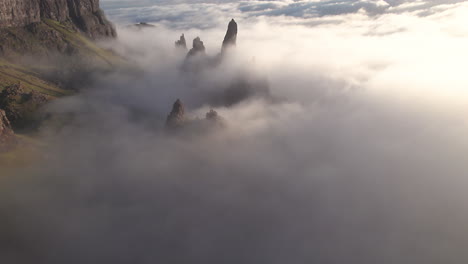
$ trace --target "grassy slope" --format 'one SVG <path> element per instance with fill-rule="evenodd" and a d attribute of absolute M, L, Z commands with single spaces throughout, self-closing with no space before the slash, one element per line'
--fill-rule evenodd
<path fill-rule="evenodd" d="M 106 63 L 110 66 L 118 65 L 124 62 L 123 59 L 115 55 L 112 51 L 106 50 L 100 47 L 86 37 L 71 29 L 65 25 L 53 20 L 45 19 L 43 23 L 57 31 L 61 33 L 62 37 L 65 42 L 70 43 L 74 47 L 79 50 L 80 54 L 84 54 Z"/>
<path fill-rule="evenodd" d="M 115 66 L 125 64 L 125 61 L 111 51 L 103 49 L 71 27 L 53 20 L 46 19 L 36 27 L 43 31 L 37 33 L 53 31 L 58 33 L 58 40 L 71 46 L 77 51 L 76 56 L 86 62 L 90 68 L 98 70 L 108 70 Z M 38 91 L 39 92 L 54 97 L 66 96 L 72 93 L 66 87 L 59 87 L 59 85 L 47 80 L 41 76 L 41 72 L 60 70 L 61 65 L 21 65 L 15 60 L 0 58 L 0 91 L 7 86 L 21 82 L 25 88 Z M 38 36 L 24 31 L 24 29 L 9 28 L 8 32 L 11 37 L 11 44 L 17 46 L 26 46 L 30 52 L 44 52 L 50 44 L 42 39 Z"/>
<path fill-rule="evenodd" d="M 10 60 L 0 57 L 0 91 L 9 85 L 16 84 L 20 82 L 24 88 L 37 91 L 53 98 L 57 98 L 73 94 L 73 91 L 65 89 L 57 84 L 52 82 L 41 76 L 41 72 L 57 70 L 60 66 L 58 65 L 22 65 L 17 63 L 17 61 Z M 87 38 L 82 35 L 71 27 L 52 20 L 44 20 L 38 27 L 49 30 L 52 29 L 59 33 L 61 41 L 67 43 L 77 50 L 80 57 L 84 57 L 90 63 L 90 67 L 99 70 L 109 70 L 116 66 L 121 66 L 126 65 L 125 61 L 111 51 L 103 49 Z M 33 135 L 21 135 L 17 135 L 21 143 L 16 149 L 6 153 L 0 153 L 0 170 L 10 168 L 21 167 L 41 155 L 39 150 L 42 143 L 35 140 Z M 24 30 L 8 29 L 10 34 L 15 37 L 12 39 L 14 45 L 27 45 L 31 51 L 35 50 L 40 51 L 47 49 L 47 44 L 32 34 L 25 34 Z"/>
<path fill-rule="evenodd" d="M 41 78 L 40 74 L 32 70 L 28 69 L 23 66 L 7 62 L 6 60 L 0 59 L 0 91 L 7 87 L 7 86 L 21 82 L 23 86 L 27 89 L 34 90 L 41 93 L 54 97 L 58 97 L 67 95 L 71 94 L 71 92 L 60 88 L 55 84 Z"/>

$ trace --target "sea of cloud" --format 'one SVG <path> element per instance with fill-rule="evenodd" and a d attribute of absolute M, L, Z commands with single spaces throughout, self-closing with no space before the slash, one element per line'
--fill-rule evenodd
<path fill-rule="evenodd" d="M 68 118 L 59 126 L 45 126 L 42 132 L 46 153 L 37 163 L 15 172 L 15 176 L 2 178 L 0 197 L 0 215 L 3 223 L 0 227 L 0 259 L 6 263 L 306 263 L 465 263 L 468 259 L 466 250 L 468 213 L 467 194 L 468 75 L 463 71 L 468 67 L 468 28 L 464 21 L 468 13 L 468 5 L 460 1 L 247 1 L 147 2 L 102 1 L 106 10 L 119 27 L 119 40 L 106 44 L 128 59 L 135 68 L 97 77 L 95 87 L 75 96 L 55 101 L 46 111 Z M 192 38 L 201 36 L 210 57 L 219 53 L 227 24 L 233 16 L 239 24 L 238 44 L 219 65 L 194 72 L 180 71 L 186 54 L 174 48 L 174 41 L 184 32 L 190 46 Z M 225 127 L 174 135 L 163 130 L 165 119 L 177 97 L 181 99 L 190 118 L 202 118 L 212 106 L 223 118 Z M 270 96 L 252 97 L 230 106 L 210 105 L 210 96 L 238 78 L 268 80 Z M 134 30 L 123 26 L 140 21 L 151 22 L 156 28 Z"/>

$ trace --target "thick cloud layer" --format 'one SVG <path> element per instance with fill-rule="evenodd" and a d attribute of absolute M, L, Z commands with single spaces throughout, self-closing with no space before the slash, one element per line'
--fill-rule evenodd
<path fill-rule="evenodd" d="M 279 16 L 240 16 L 238 45 L 220 65 L 195 72 L 180 72 L 185 55 L 172 46 L 183 30 L 189 42 L 198 35 L 204 41 L 209 55 L 217 55 L 228 23 L 232 15 L 229 3 L 204 10 L 214 18 L 205 27 L 186 25 L 186 20 L 160 21 L 155 28 L 136 32 L 121 28 L 118 43 L 106 43 L 138 65 L 138 69 L 98 77 L 95 88 L 54 103 L 47 110 L 68 121 L 59 126 L 53 124 L 43 127 L 44 155 L 34 164 L 1 179 L 0 212 L 4 223 L 0 228 L 1 263 L 370 263 L 465 263 L 468 259 L 466 251 L 468 210 L 466 188 L 468 181 L 466 177 L 468 79 L 463 71 L 467 66 L 468 27 L 462 23 L 468 13 L 466 3 L 437 7 L 435 13 L 419 16 L 419 12 L 387 12 L 376 17 L 359 11 L 330 17 L 299 18 Z M 162 128 L 174 100 L 181 98 L 191 118 L 202 118 L 209 109 L 211 95 L 240 78 L 250 80 L 268 80 L 271 96 L 253 97 L 231 106 L 214 108 L 225 120 L 225 126 L 173 135 Z M 305 3 L 277 3 L 287 6 Z M 211 22 L 228 18 L 214 26 Z"/>
<path fill-rule="evenodd" d="M 457 5 L 464 4 L 466 0 L 421 0 L 417 1 L 401 0 L 381 0 L 377 1 L 361 0 L 317 0 L 313 1 L 269 0 L 248 1 L 222 0 L 177 1 L 153 0 L 130 1 L 120 0 L 101 1 L 106 11 L 113 20 L 118 23 L 147 22 L 156 22 L 163 23 L 167 21 L 166 25 L 173 28 L 182 28 L 193 27 L 204 28 L 215 27 L 227 17 L 248 18 L 254 19 L 261 16 L 291 18 L 300 18 L 296 23 L 308 21 L 326 21 L 331 20 L 336 23 L 346 21 L 340 20 L 342 15 L 361 13 L 374 17 L 389 14 L 402 14 L 409 13 L 416 16 L 428 16 L 446 10 L 455 8 Z M 330 19 L 323 20 L 324 16 Z"/>

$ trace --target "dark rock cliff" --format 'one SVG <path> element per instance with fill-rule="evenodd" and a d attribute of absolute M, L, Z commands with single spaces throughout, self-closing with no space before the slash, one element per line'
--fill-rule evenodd
<path fill-rule="evenodd" d="M 94 39 L 104 37 L 115 37 L 116 33 L 112 25 L 105 17 L 103 12 L 99 6 L 99 0 L 2 0 L 0 3 L 0 28 L 21 27 L 27 26 L 35 23 L 39 23 L 45 19 L 51 19 L 63 23 L 69 24 L 89 37 Z"/>

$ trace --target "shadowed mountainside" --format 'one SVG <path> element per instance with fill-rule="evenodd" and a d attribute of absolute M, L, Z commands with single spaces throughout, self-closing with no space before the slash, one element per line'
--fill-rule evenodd
<path fill-rule="evenodd" d="M 94 40 L 99 39 L 116 37 L 116 32 L 113 26 L 105 17 L 99 6 L 99 0 L 5 0 L 0 2 L 0 91 L 6 87 L 20 83 L 27 90 L 33 90 L 48 96 L 57 97 L 70 94 L 69 90 L 77 90 L 92 72 L 102 70 L 108 70 L 122 61 L 114 52 L 99 47 Z"/>
<path fill-rule="evenodd" d="M 72 94 L 91 82 L 95 74 L 112 71 L 116 66 L 123 65 L 123 59 L 110 50 L 106 50 L 97 44 L 95 40 L 116 38 L 116 32 L 113 26 L 106 18 L 99 5 L 99 0 L 1 0 L 0 5 L 0 109 L 4 110 L 6 120 L 10 120 L 12 129 L 21 131 L 35 128 L 38 124 L 37 117 L 41 107 L 49 101 L 56 98 Z"/>

